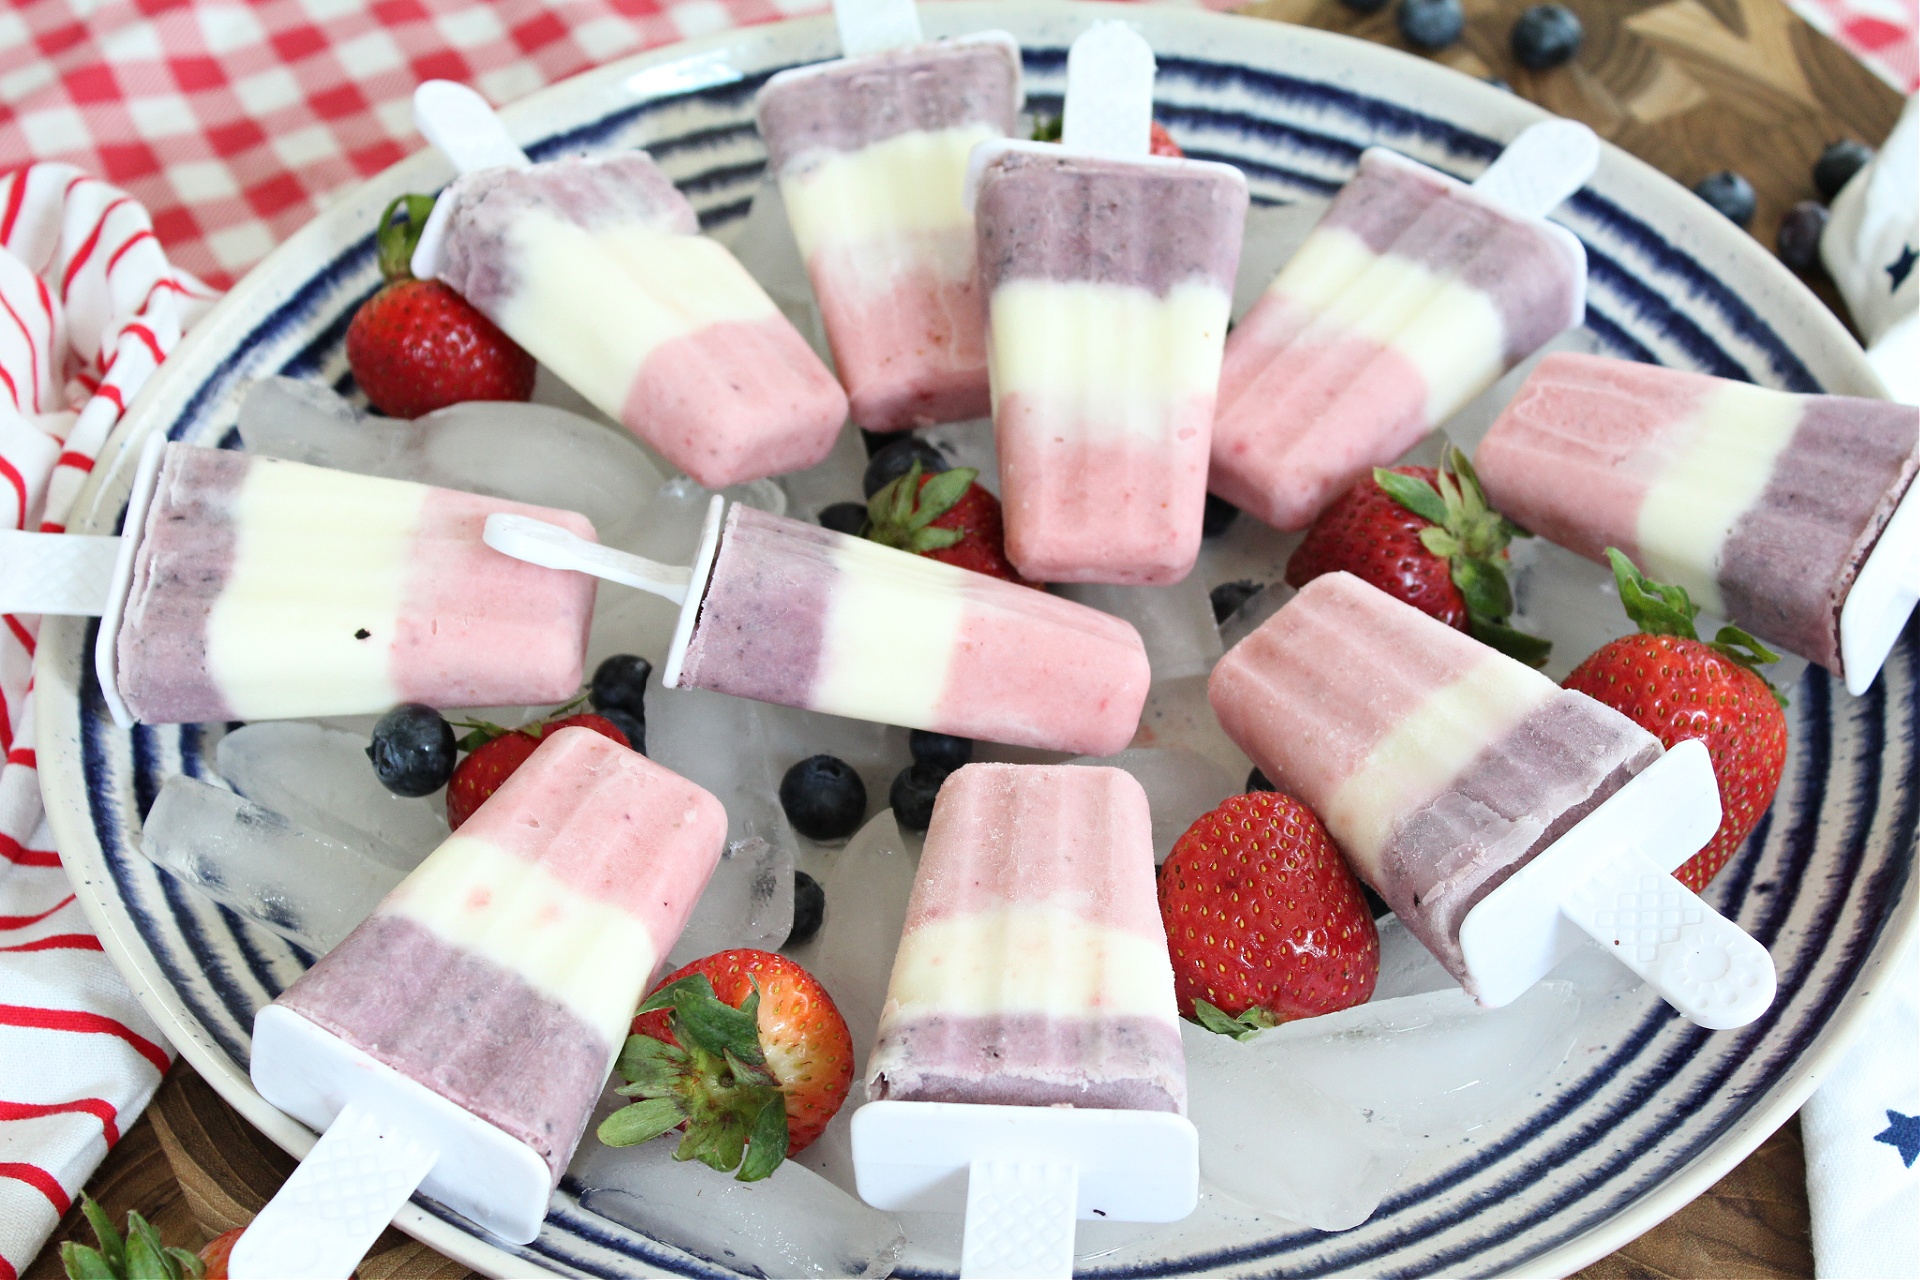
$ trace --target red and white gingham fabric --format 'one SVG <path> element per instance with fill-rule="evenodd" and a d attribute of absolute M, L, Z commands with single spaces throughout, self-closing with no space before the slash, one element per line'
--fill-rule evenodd
<path fill-rule="evenodd" d="M 3 181 L 0 270 L 0 350 L 0 513 L 21 528 L 54 528 L 121 406 L 211 292 L 162 258 L 225 287 L 309 219 L 330 195 L 421 146 L 411 126 L 409 94 L 426 77 L 467 81 L 499 103 L 627 53 L 746 24 L 826 10 L 829 0 L 12 0 L 0 0 L 0 170 L 44 161 Z M 85 928 L 42 820 L 29 740 L 32 621 L 7 617 L 0 639 L 0 732 L 7 762 L 0 774 L 0 1280 L 14 1280 L 109 1146 L 140 1112 L 168 1055 Z M 1796 7 L 1905 91 L 1915 87 L 1916 0 L 1792 0 Z M 1198 0 L 1225 9 L 1235 0 Z"/>

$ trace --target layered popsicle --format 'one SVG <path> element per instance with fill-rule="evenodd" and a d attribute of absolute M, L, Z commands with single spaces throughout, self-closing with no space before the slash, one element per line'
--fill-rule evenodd
<path fill-rule="evenodd" d="M 1137 781 L 1122 771 L 1108 767 L 969 764 L 949 777 L 939 793 L 912 895 L 866 1080 L 870 1099 L 1184 1112 L 1186 1089 L 1171 965 L 1156 899 L 1149 805 Z"/>
<path fill-rule="evenodd" d="M 695 211 L 652 159 L 640 151 L 597 159 L 565 159 L 537 165 L 489 167 L 461 176 L 442 194 L 444 235 L 437 256 L 436 274 L 599 408 L 706 487 L 717 488 L 812 466 L 825 457 L 847 416 L 847 399 L 832 375 L 766 294 L 722 245 L 699 235 Z"/>
<path fill-rule="evenodd" d="M 1316 578 L 1220 661 L 1209 680 L 1209 699 L 1225 731 L 1279 788 L 1312 807 L 1354 869 L 1470 992 L 1477 992 L 1459 943 L 1460 926 L 1474 906 L 1662 755 L 1659 741 L 1618 712 L 1580 693 L 1561 689 L 1545 676 L 1343 572 Z"/>
<path fill-rule="evenodd" d="M 550 521 L 590 540 L 593 526 L 576 513 L 176 442 L 166 445 L 155 489 L 134 553 L 131 589 L 116 642 L 119 692 L 135 718 L 157 723 L 376 713 L 408 700 L 444 708 L 528 704 L 563 700 L 579 689 L 594 592 L 593 580 L 524 563 L 493 551 L 481 541 L 486 517 L 512 512 Z"/>
<path fill-rule="evenodd" d="M 1585 250 L 1566 229 L 1513 211 L 1478 189 L 1388 150 L 1371 148 L 1315 229 L 1227 340 L 1212 439 L 1211 491 L 1280 529 L 1302 530 L 1340 493 L 1377 466 L 1387 465 L 1509 369 L 1584 315 Z"/>
<path fill-rule="evenodd" d="M 973 215 L 961 197 L 968 156 L 976 143 L 1010 134 L 1021 104 L 1020 56 L 1010 37 L 990 35 L 919 45 L 782 72 L 767 83 L 756 102 L 760 131 L 817 298 L 855 423 L 868 430 L 888 431 L 986 416 L 989 410 L 984 304 L 977 280 Z"/>
<path fill-rule="evenodd" d="M 405 879 L 355 931 L 275 1000 L 256 1024 L 252 1071 L 268 1100 L 323 1129 L 362 1080 L 382 1073 L 356 1064 L 369 1059 L 453 1104 L 537 1154 L 556 1186 L 611 1068 L 645 985 L 678 936 L 722 851 L 727 819 L 719 802 L 697 786 L 589 729 L 571 728 L 552 733 L 464 825 Z M 489 1178 L 485 1168 L 453 1167 L 443 1158 L 425 1189 L 478 1220 L 469 1188 Z M 289 1014 L 325 1034 L 321 1040 L 285 1019 Z"/>
<path fill-rule="evenodd" d="M 1009 559 L 1033 581 L 1168 584 L 1184 578 L 1198 555 L 1215 397 L 1248 196 L 1244 177 L 1229 165 L 1164 158 L 1118 159 L 1068 153 L 1035 145 L 1004 150 L 984 162 L 975 185 L 981 286 L 987 292 L 993 408 Z"/>
<path fill-rule="evenodd" d="M 1579 354 L 1557 353 L 1539 363 L 1483 440 L 1474 460 L 1490 500 L 1518 523 L 1570 550 L 1604 563 L 1606 546 L 1618 547 L 1652 578 L 1682 585 L 1702 608 L 1732 618 L 1759 636 L 1843 676 L 1840 616 L 1855 580 L 1920 468 L 1920 409 L 1884 401 L 1780 392 L 1690 372 Z"/>
<path fill-rule="evenodd" d="M 1043 592 L 737 504 L 729 512 L 679 674 L 680 683 L 784 705 L 1011 744 L 1101 756 L 1123 749 L 1136 729 L 1151 675 L 1139 633 L 1122 620 Z"/>

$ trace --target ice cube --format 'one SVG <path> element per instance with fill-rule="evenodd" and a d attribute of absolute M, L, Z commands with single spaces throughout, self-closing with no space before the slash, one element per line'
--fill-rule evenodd
<path fill-rule="evenodd" d="M 1188 1115 L 1199 1131 L 1201 1177 L 1216 1190 L 1247 1204 L 1323 1231 L 1346 1230 L 1370 1218 L 1406 1163 L 1407 1149 L 1382 1125 L 1370 1123 L 1357 1107 L 1335 1099 L 1289 1072 L 1286 1055 L 1261 1053 L 1252 1046 L 1183 1022 L 1180 1027 L 1188 1068 Z"/>
<path fill-rule="evenodd" d="M 584 1208 L 701 1259 L 747 1275 L 779 1277 L 888 1276 L 906 1242 L 900 1223 L 891 1215 L 871 1207 L 796 1160 L 787 1160 L 763 1180 L 745 1184 L 700 1162 L 673 1159 L 680 1135 L 671 1134 L 632 1147 L 614 1148 L 601 1143 L 590 1128 L 568 1170 Z M 613 1108 L 604 1099 L 594 1122 Z M 619 1105 L 629 1100 L 610 1094 Z"/>
<path fill-rule="evenodd" d="M 867 1100 L 864 1081 L 856 1074 L 843 1106 L 830 1121 L 818 1139 L 793 1159 L 853 1196 L 858 1194 L 851 1139 L 851 1123 L 853 1115 Z"/>
<path fill-rule="evenodd" d="M 1196 675 L 1177 680 L 1158 682 L 1150 687 L 1133 744 L 1133 748 L 1179 748 L 1202 755 L 1219 767 L 1237 790 L 1243 789 L 1253 764 L 1224 732 L 1207 697 L 1207 675 Z"/>
<path fill-rule="evenodd" d="M 387 790 L 376 777 L 367 754 L 368 737 L 308 723 L 285 721 L 248 724 L 223 736 L 216 750 L 216 765 L 222 777 L 241 795 L 313 832 L 325 835 L 403 872 L 409 871 L 450 835 L 442 808 L 434 799 L 401 797 Z"/>
<path fill-rule="evenodd" d="M 979 419 L 963 422 L 944 424 L 919 431 L 921 436 L 936 447 L 956 467 L 970 467 L 979 472 L 976 482 L 996 496 L 1000 494 L 996 440 L 991 419 Z"/>
<path fill-rule="evenodd" d="M 1141 785 L 1149 801 L 1156 862 L 1164 862 L 1176 840 L 1193 822 L 1242 789 L 1241 780 L 1232 779 L 1217 762 L 1183 747 L 1132 748 L 1110 757 L 1082 757 L 1069 762 L 1078 765 L 1100 765 L 1116 767 L 1132 775 Z"/>
<path fill-rule="evenodd" d="M 847 1021 L 855 1053 L 857 1076 L 863 1074 L 867 1057 L 874 1041 L 918 863 L 919 841 L 903 838 L 889 809 L 872 819 L 834 858 L 824 883 L 825 910 L 821 931 L 811 943 L 791 954 L 820 980 Z"/>
<path fill-rule="evenodd" d="M 1376 920 L 1381 946 L 1379 972 L 1372 1001 L 1380 1002 L 1437 991 L 1459 990 L 1458 982 L 1431 953 L 1426 946 L 1411 934 L 1395 915 L 1389 914 Z"/>
<path fill-rule="evenodd" d="M 822 462 L 809 469 L 784 475 L 779 481 L 786 494 L 787 513 L 798 519 L 817 523 L 820 511 L 826 507 L 841 502 L 863 503 L 862 479 L 869 459 L 859 431 L 849 424 L 842 429 L 831 452 Z"/>
<path fill-rule="evenodd" d="M 1154 682 L 1207 674 L 1223 652 L 1220 632 L 1214 621 L 1207 586 L 1199 574 L 1190 574 L 1181 583 L 1160 587 L 1101 584 L 1065 584 L 1055 589 L 1064 597 L 1122 618 L 1138 629 L 1145 645 Z"/>
<path fill-rule="evenodd" d="M 141 850 L 149 859 L 226 906 L 317 954 L 329 951 L 353 929 L 403 877 L 403 873 L 325 835 L 303 829 L 288 818 L 231 792 L 183 774 L 167 778 L 141 829 Z"/>
<path fill-rule="evenodd" d="M 728 812 L 727 852 L 671 956 L 676 964 L 731 946 L 777 947 L 791 930 L 795 836 L 776 798 L 776 780 L 759 703 L 698 689 L 670 689 L 650 686 L 646 698 L 649 757 L 712 792 Z"/>

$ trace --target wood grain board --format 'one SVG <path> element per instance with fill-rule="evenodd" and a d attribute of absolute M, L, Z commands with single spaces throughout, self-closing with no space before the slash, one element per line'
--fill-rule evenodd
<path fill-rule="evenodd" d="M 1816 198 L 1809 172 L 1824 144 L 1845 136 L 1876 144 L 1891 129 L 1903 102 L 1894 90 L 1775 0 L 1563 0 L 1586 24 L 1586 41 L 1572 65 L 1533 73 L 1513 61 L 1507 32 L 1531 0 L 1464 0 L 1469 25 L 1461 41 L 1433 58 L 1470 75 L 1505 80 L 1516 92 L 1579 121 L 1687 185 L 1723 168 L 1743 173 L 1755 186 L 1759 204 L 1752 228 L 1770 248 L 1781 216 L 1796 201 Z M 137 1208 L 172 1242 L 196 1249 L 216 1233 L 248 1222 L 290 1173 L 294 1162 L 242 1119 L 184 1062 L 167 1077 L 149 1110 L 112 1151 L 88 1187 L 116 1221 Z M 1630 1277 L 1805 1277 L 1813 1274 L 1803 1152 L 1796 1118 L 1693 1203 L 1628 1246 L 1579 1273 L 1583 1280 L 1626 1280 Z M 1260 0 L 1242 11 L 1263 18 L 1300 23 L 1403 47 L 1391 6 L 1363 16 L 1336 0 Z M 390 1228 L 357 1271 L 364 1280 L 454 1280 L 474 1274 Z M 59 1241 L 92 1242 L 77 1206 L 63 1219 L 44 1253 L 22 1274 L 29 1280 L 60 1278 Z M 1818 278 L 1808 283 L 1838 311 L 1830 284 Z"/>

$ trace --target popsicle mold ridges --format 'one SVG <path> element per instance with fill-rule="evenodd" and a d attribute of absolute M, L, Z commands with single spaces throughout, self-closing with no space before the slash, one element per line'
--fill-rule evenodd
<path fill-rule="evenodd" d="M 1611 708 L 1571 691 L 1345 573 L 1319 577 L 1221 660 L 1209 681 L 1209 698 L 1226 731 L 1280 788 L 1314 809 L 1358 874 L 1379 892 L 1409 929 L 1472 991 L 1458 943 L 1458 927 L 1473 906 L 1662 753 L 1658 741 Z"/>
<path fill-rule="evenodd" d="M 1513 520 L 1574 552 L 1604 563 L 1606 546 L 1617 546 L 1654 579 L 1682 584 L 1698 605 L 1837 673 L 1841 671 L 1839 614 L 1856 575 L 1915 476 L 1920 460 L 1920 410 L 1890 402 L 1847 397 L 1796 395 L 1684 371 L 1573 353 L 1555 353 L 1539 363 L 1475 453 L 1476 464 L 1491 500 Z"/>
<path fill-rule="evenodd" d="M 555 732 L 459 830 L 423 862 L 362 925 L 275 1001 L 347 1043 L 480 1117 L 533 1149 L 546 1161 L 557 1184 L 610 1069 L 645 984 L 680 932 L 720 854 L 727 822 L 719 802 L 699 787 L 590 730 L 571 728 Z"/>
<path fill-rule="evenodd" d="M 134 578 L 117 644 L 120 689 L 134 715 L 150 724 L 380 712 L 405 700 L 449 707 L 543 703 L 568 697 L 579 687 L 595 585 L 585 577 L 546 570 L 494 553 L 480 539 L 487 515 L 507 511 L 550 521 L 591 540 L 593 526 L 578 514 L 404 482 L 175 443 L 168 445 L 134 561 Z"/>
<path fill-rule="evenodd" d="M 873 1099 L 1185 1111 L 1185 1078 L 1165 936 L 1157 906 L 1147 798 L 1137 782 L 1120 770 L 1101 767 L 973 764 L 951 775 L 940 793 L 913 892 L 867 1077 Z"/>
<path fill-rule="evenodd" d="M 729 513 L 680 676 L 689 685 L 785 705 L 999 742 L 1091 754 L 1109 754 L 1124 747 L 1136 729 L 1150 678 L 1144 646 L 1132 627 L 1120 619 L 1036 590 L 736 504 Z"/>

